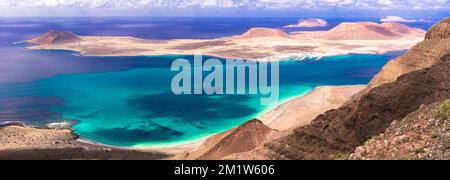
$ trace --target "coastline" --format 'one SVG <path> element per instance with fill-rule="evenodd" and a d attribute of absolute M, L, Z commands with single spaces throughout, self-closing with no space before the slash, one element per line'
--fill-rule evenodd
<path fill-rule="evenodd" d="M 367 87 L 366 85 L 346 85 L 342 86 L 318 86 L 308 93 L 300 97 L 295 97 L 281 104 L 275 108 L 269 111 L 264 113 L 264 115 L 258 118 L 266 125 L 271 128 L 281 131 L 287 130 L 308 124 L 317 116 L 329 110 L 337 108 L 353 96 Z"/>
<path fill-rule="evenodd" d="M 318 58 L 346 54 L 383 54 L 392 51 L 401 51 L 406 50 L 424 39 L 425 34 L 424 30 L 400 24 L 386 23 L 380 24 L 365 22 L 343 23 L 328 31 L 308 31 L 292 33 L 288 33 L 279 29 L 263 28 L 251 28 L 245 34 L 209 39 L 181 39 L 159 40 L 145 39 L 126 36 L 79 36 L 71 32 L 59 31 L 51 31 L 41 36 L 25 42 L 32 45 L 24 48 L 32 50 L 66 50 L 79 52 L 80 56 L 148 56 L 201 54 L 214 57 L 263 61 L 276 61 L 292 59 L 302 59 L 308 57 Z"/>
<path fill-rule="evenodd" d="M 300 94 L 299 97 L 294 97 L 285 101 L 277 106 L 262 112 L 260 116 L 255 118 L 261 119 L 262 122 L 270 128 L 282 131 L 291 129 L 301 125 L 306 125 L 315 117 L 331 109 L 338 107 L 349 99 L 350 97 L 366 87 L 363 85 L 357 85 L 355 86 L 320 86 L 305 94 Z M 161 159 L 165 159 L 184 152 L 190 152 L 198 150 L 209 139 L 226 132 L 216 134 L 193 141 L 171 145 L 156 147 L 142 147 L 137 148 L 129 147 L 117 147 L 102 144 L 81 138 L 70 129 L 43 129 L 23 126 L 20 130 L 32 132 L 40 136 L 45 133 L 58 134 L 63 133 L 63 142 L 69 142 L 70 148 L 82 148 L 93 149 L 98 152 L 103 151 L 108 152 L 112 150 L 118 151 L 143 153 L 160 154 Z M 4 147 L 13 147 L 15 146 L 4 146 L 4 134 L 0 134 L 0 143 L 3 147 L 0 151 L 3 152 L 6 150 L 17 150 L 22 148 L 26 149 L 35 148 L 41 149 L 54 148 L 60 148 L 68 145 L 66 144 L 60 144 L 55 142 L 51 144 L 42 144 L 41 147 L 31 146 L 28 147 L 21 145 L 16 148 L 9 149 Z M 0 131 L 9 127 L 13 129 L 19 127 L 16 123 L 10 125 L 0 126 Z M 319 97 L 320 101 L 311 101 L 311 99 L 316 99 Z M 6 138 L 10 143 L 15 141 L 13 140 Z M 289 115 L 294 118 L 284 118 Z M 303 119 L 297 122 L 298 117 Z M 19 137 L 16 141 L 22 140 Z"/>
<path fill-rule="evenodd" d="M 260 38 L 252 39 L 245 43 L 241 40 L 220 39 L 208 40 L 212 42 L 202 42 L 205 40 L 169 40 L 165 43 L 158 43 L 138 44 L 144 39 L 137 42 L 131 38 L 127 40 L 128 37 L 85 37 L 87 42 L 78 44 L 44 45 L 35 45 L 24 48 L 28 50 L 54 50 L 71 51 L 75 52 L 81 56 L 104 57 L 113 57 L 154 56 L 191 55 L 198 54 L 225 59 L 243 59 L 257 61 L 268 62 L 290 60 L 302 60 L 306 58 L 321 58 L 333 56 L 352 54 L 383 54 L 395 51 L 405 51 L 415 44 L 423 40 L 423 37 L 406 38 L 387 40 L 337 40 L 302 38 L 298 39 L 274 38 Z M 211 43 L 221 42 L 222 41 L 238 41 L 228 45 L 216 45 L 209 48 L 191 49 L 176 49 L 171 46 L 186 46 L 190 44 Z M 230 53 L 226 49 L 238 49 L 244 47 L 245 52 Z M 129 47 L 142 47 L 142 49 L 130 49 L 121 51 L 113 49 L 123 49 Z M 258 45 L 267 42 L 274 42 L 266 47 L 258 47 Z M 285 47 L 278 44 L 292 44 L 292 47 Z M 215 52 L 219 49 L 225 49 L 226 52 Z M 115 42 L 113 47 L 107 42 Z M 283 48 L 293 50 L 278 51 Z M 93 49 L 84 49 L 89 46 Z M 124 42 L 117 42 L 126 40 Z"/>

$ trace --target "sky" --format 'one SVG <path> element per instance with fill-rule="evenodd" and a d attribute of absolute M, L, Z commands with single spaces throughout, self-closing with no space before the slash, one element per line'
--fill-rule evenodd
<path fill-rule="evenodd" d="M 434 17 L 438 16 L 441 17 L 450 16 L 450 0 L 0 0 L 0 16 L 107 16 L 306 16 L 374 16 L 379 17 L 387 15 L 393 15 L 411 18 L 418 18 L 426 16 Z"/>

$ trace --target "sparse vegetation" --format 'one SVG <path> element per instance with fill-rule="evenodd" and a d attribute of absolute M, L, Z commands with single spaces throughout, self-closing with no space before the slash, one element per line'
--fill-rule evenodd
<path fill-rule="evenodd" d="M 450 117 L 450 102 L 446 101 L 448 102 L 445 102 L 438 106 L 438 108 L 436 112 L 437 115 L 443 117 L 447 118 Z"/>
<path fill-rule="evenodd" d="M 416 150 L 415 148 L 415 153 L 418 154 L 425 153 L 425 149 L 423 148 L 417 148 Z"/>
<path fill-rule="evenodd" d="M 418 158 L 413 156 L 407 156 L 401 159 L 406 160 L 412 160 L 410 161 L 414 160 L 418 160 Z"/>
<path fill-rule="evenodd" d="M 447 142 L 445 145 L 444 149 L 446 150 L 450 150 L 450 142 Z"/>
<path fill-rule="evenodd" d="M 349 154 L 341 152 L 341 153 L 336 154 L 336 160 L 348 160 L 349 156 Z"/>

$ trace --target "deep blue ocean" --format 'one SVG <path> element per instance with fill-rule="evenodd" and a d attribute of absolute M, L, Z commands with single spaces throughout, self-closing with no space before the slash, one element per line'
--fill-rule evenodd
<path fill-rule="evenodd" d="M 183 143 L 196 140 L 232 128 L 260 115 L 265 111 L 291 98 L 307 93 L 317 86 L 328 85 L 352 85 L 367 84 L 374 75 L 390 60 L 403 53 L 397 52 L 381 55 L 349 55 L 329 57 L 316 61 L 284 61 L 280 63 L 280 100 L 267 105 L 260 105 L 260 95 L 192 95 L 176 96 L 171 92 L 170 84 L 175 72 L 170 71 L 172 61 L 177 58 L 194 59 L 188 55 L 173 56 L 125 57 L 81 57 L 76 52 L 60 51 L 30 51 L 12 43 L 36 37 L 50 30 L 68 30 L 80 35 L 131 36 L 152 39 L 214 38 L 240 34 L 253 27 L 262 27 L 281 28 L 286 25 L 295 24 L 299 18 L 142 18 L 0 18 L 0 123 L 18 121 L 37 126 L 44 126 L 50 123 L 69 121 L 74 124 L 73 128 L 82 138 L 109 145 L 131 147 L 143 147 Z M 324 31 L 344 21 L 377 21 L 373 19 L 350 19 L 337 18 L 328 20 L 333 26 L 319 29 Z M 420 22 L 407 25 L 427 29 L 436 22 Z M 283 29 L 287 31 L 314 30 L 318 29 Z"/>

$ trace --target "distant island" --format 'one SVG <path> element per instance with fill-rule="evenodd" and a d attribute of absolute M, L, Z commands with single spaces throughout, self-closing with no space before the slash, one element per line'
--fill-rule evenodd
<path fill-rule="evenodd" d="M 328 31 L 315 31 L 287 33 L 279 29 L 263 28 L 253 28 L 241 35 L 212 39 L 201 40 L 197 39 L 153 40 L 140 39 L 131 37 L 89 36 L 78 36 L 70 32 L 52 31 L 40 37 L 33 39 L 27 42 L 36 45 L 27 48 L 37 50 L 68 50 L 80 52 L 81 55 L 92 56 L 125 56 L 193 54 L 197 51 L 202 51 L 203 54 L 223 58 L 236 58 L 256 60 L 283 60 L 307 57 L 320 57 L 347 54 L 380 54 L 393 51 L 400 51 L 408 49 L 415 44 L 422 40 L 425 34 L 424 30 L 397 23 L 386 23 L 380 24 L 369 22 L 357 22 L 355 23 L 343 23 Z"/>
<path fill-rule="evenodd" d="M 326 20 L 317 18 L 307 18 L 305 19 L 300 19 L 298 23 L 299 24 L 292 25 L 288 25 L 284 27 L 288 28 L 307 28 L 320 27 L 324 27 L 329 26 L 329 24 Z"/>

